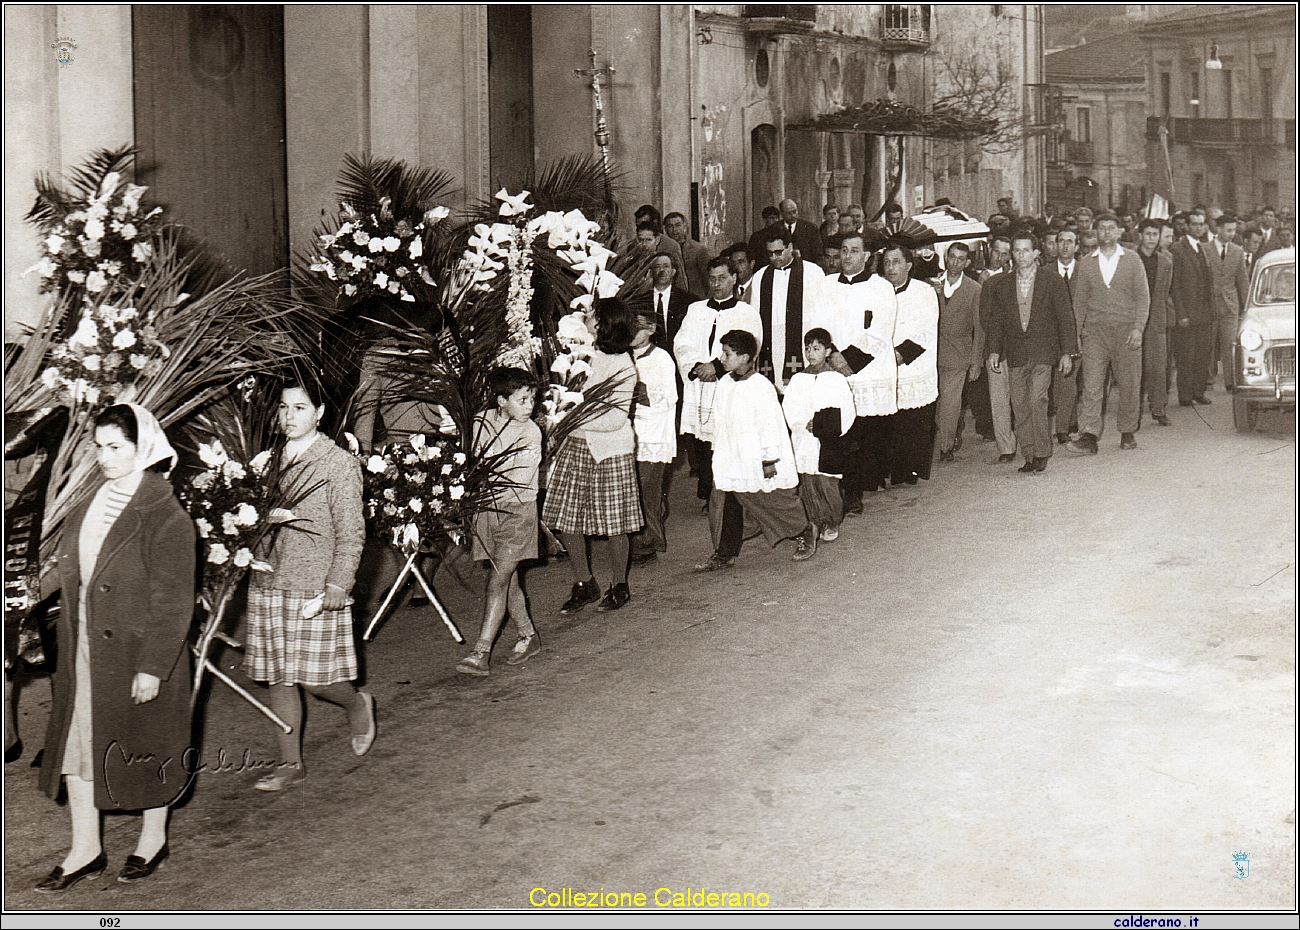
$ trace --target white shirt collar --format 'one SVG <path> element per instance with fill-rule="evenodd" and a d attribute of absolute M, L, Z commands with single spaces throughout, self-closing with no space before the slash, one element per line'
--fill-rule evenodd
<path fill-rule="evenodd" d="M 952 283 L 946 273 L 943 282 L 943 287 L 945 299 L 949 299 L 961 285 L 965 276 L 964 274 L 958 276 L 956 282 Z"/>
<path fill-rule="evenodd" d="M 1194 251 L 1199 252 L 1200 242 L 1189 234 L 1185 237 L 1190 244 Z"/>
<path fill-rule="evenodd" d="M 1078 259 L 1071 261 L 1067 266 L 1067 264 L 1058 259 L 1058 270 L 1063 277 L 1066 273 L 1071 273 Z"/>

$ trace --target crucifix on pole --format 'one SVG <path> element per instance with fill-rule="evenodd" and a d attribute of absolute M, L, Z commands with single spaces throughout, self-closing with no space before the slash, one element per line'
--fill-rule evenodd
<path fill-rule="evenodd" d="M 590 77 L 596 115 L 595 140 L 599 148 L 605 184 L 607 205 L 611 199 L 609 154 L 608 150 L 610 138 L 605 118 L 600 80 L 602 75 L 609 77 L 616 73 L 614 68 L 607 66 L 599 69 L 596 65 L 596 53 L 593 47 L 588 49 L 592 67 L 585 69 L 575 69 L 575 75 L 584 78 Z"/>

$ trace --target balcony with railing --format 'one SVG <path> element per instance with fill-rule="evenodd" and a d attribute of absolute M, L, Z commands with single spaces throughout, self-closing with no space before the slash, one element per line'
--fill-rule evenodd
<path fill-rule="evenodd" d="M 928 48 L 931 43 L 931 5 L 884 5 L 881 20 L 881 38 L 887 47 L 912 48 L 921 49 Z"/>
<path fill-rule="evenodd" d="M 1240 145 L 1284 145 L 1293 150 L 1295 145 L 1295 120 L 1262 119 L 1172 118 L 1167 119 L 1170 142 L 1215 146 Z M 1147 138 L 1152 140 L 1160 138 L 1162 118 L 1153 116 L 1147 119 Z"/>

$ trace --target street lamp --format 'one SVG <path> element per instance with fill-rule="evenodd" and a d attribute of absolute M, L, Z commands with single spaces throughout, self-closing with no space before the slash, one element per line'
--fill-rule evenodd
<path fill-rule="evenodd" d="M 1217 44 L 1211 44 L 1209 57 L 1205 64 L 1206 70 L 1214 70 L 1218 71 L 1223 70 L 1223 64 L 1219 57 L 1218 48 Z"/>

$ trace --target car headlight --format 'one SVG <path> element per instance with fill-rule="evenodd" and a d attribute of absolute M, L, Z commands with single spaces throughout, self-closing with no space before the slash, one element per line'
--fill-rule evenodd
<path fill-rule="evenodd" d="M 1254 351 L 1260 348 L 1264 343 L 1264 336 L 1256 329 L 1248 325 L 1242 328 L 1240 332 L 1240 343 L 1242 347 L 1248 351 Z"/>

